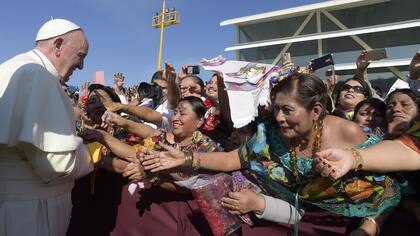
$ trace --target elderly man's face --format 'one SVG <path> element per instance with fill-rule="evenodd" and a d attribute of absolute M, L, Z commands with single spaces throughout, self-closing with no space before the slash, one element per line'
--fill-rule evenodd
<path fill-rule="evenodd" d="M 60 66 L 57 70 L 63 82 L 68 81 L 74 70 L 79 69 L 83 69 L 84 60 L 88 53 L 88 43 L 82 31 L 75 31 L 71 37 L 65 38 L 62 46 L 59 61 L 60 59 Z"/>

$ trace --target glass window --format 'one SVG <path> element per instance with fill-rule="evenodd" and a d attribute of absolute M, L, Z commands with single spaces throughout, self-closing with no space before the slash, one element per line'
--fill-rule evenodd
<path fill-rule="evenodd" d="M 281 19 L 265 22 L 246 25 L 240 25 L 239 28 L 240 32 L 240 36 L 245 36 L 240 38 L 240 43 L 244 43 L 249 42 L 265 40 L 289 37 L 293 36 L 293 35 L 303 22 L 308 14 L 304 15 L 285 19 Z M 301 34 L 310 34 L 316 32 L 316 19 L 315 14 L 308 23 L 304 29 Z"/>
<path fill-rule="evenodd" d="M 394 0 L 382 2 L 383 3 L 343 9 L 332 11 L 328 11 L 345 25 L 349 28 L 363 27 L 366 26 L 384 24 L 402 21 L 418 19 L 420 16 L 420 1 L 416 0 Z"/>
<path fill-rule="evenodd" d="M 240 50 L 240 60 L 249 61 L 256 61 L 262 63 L 266 63 L 271 64 L 278 55 L 283 49 L 287 45 L 285 44 L 281 45 L 277 45 L 265 47 L 246 49 Z M 304 42 L 293 43 L 289 49 L 287 50 L 291 55 L 293 62 L 298 65 L 305 66 L 309 60 L 313 59 L 318 57 L 317 52 L 317 41 L 308 41 Z"/>

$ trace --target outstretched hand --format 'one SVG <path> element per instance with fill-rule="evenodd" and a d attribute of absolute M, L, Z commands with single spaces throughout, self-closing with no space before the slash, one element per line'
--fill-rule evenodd
<path fill-rule="evenodd" d="M 123 171 L 123 177 L 128 177 L 128 179 L 133 180 L 141 180 L 147 177 L 143 167 L 140 163 L 136 163 L 130 162 L 125 168 Z"/>
<path fill-rule="evenodd" d="M 119 81 L 124 81 L 125 79 L 125 77 L 122 72 L 117 72 L 119 73 L 114 74 L 114 80 Z"/>
<path fill-rule="evenodd" d="M 410 79 L 411 79 L 415 80 L 420 78 L 420 51 L 417 51 L 412 60 L 410 64 L 409 69 Z"/>
<path fill-rule="evenodd" d="M 109 111 L 105 111 L 101 119 L 102 119 L 103 123 L 108 124 L 115 125 L 119 127 L 121 127 L 125 125 L 126 123 L 126 119 L 117 114 L 113 113 Z"/>
<path fill-rule="evenodd" d="M 107 110 L 111 112 L 115 112 L 121 109 L 121 105 L 123 104 L 119 103 L 113 102 L 111 98 L 109 97 L 103 96 L 103 95 L 99 93 L 95 90 L 94 92 L 96 96 L 100 99 L 101 102 Z"/>
<path fill-rule="evenodd" d="M 333 179 L 337 179 L 347 174 L 350 170 L 354 169 L 355 161 L 351 150 L 337 149 L 327 149 L 316 153 L 314 165 L 315 170 L 319 172 L 322 176 L 326 177 L 330 177 Z"/>
<path fill-rule="evenodd" d="M 152 172 L 156 172 L 164 170 L 176 168 L 181 166 L 185 164 L 185 156 L 183 152 L 176 149 L 168 145 L 166 145 L 160 142 L 159 145 L 167 151 L 159 152 L 152 152 L 140 157 L 140 160 L 145 170 L 147 170 Z"/>

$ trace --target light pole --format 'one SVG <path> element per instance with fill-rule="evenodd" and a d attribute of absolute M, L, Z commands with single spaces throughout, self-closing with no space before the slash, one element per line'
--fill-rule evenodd
<path fill-rule="evenodd" d="M 160 39 L 159 50 L 158 59 L 157 70 L 160 70 L 161 66 L 162 53 L 163 43 L 163 35 L 164 27 L 180 23 L 179 22 L 179 13 L 174 9 L 176 8 L 172 8 L 169 10 L 165 8 L 165 0 L 163 0 L 161 13 L 156 13 L 152 18 L 152 27 L 156 28 L 160 28 Z"/>

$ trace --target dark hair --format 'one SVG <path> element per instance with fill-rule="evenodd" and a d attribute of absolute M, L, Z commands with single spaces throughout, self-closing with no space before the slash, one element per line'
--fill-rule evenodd
<path fill-rule="evenodd" d="M 358 103 L 354 109 L 354 111 L 353 122 L 355 119 L 357 114 L 361 107 L 367 104 L 368 104 L 374 108 L 379 112 L 382 114 L 385 114 L 386 110 L 386 104 L 382 101 L 380 99 L 374 98 L 368 98 L 370 99 L 366 99 Z"/>
<path fill-rule="evenodd" d="M 156 71 L 152 76 L 151 81 L 152 84 L 155 80 L 165 80 L 163 77 L 163 71 L 159 70 L 160 71 Z"/>
<path fill-rule="evenodd" d="M 416 93 L 410 89 L 396 89 L 387 96 L 385 101 L 386 105 L 388 105 L 390 100 L 393 95 L 397 93 L 401 93 L 406 95 L 410 97 L 417 106 L 418 113 L 420 110 L 420 96 Z"/>
<path fill-rule="evenodd" d="M 327 89 L 321 79 L 314 75 L 310 74 L 298 74 L 287 78 L 279 82 L 271 91 L 270 97 L 273 102 L 277 93 L 284 92 L 291 94 L 294 94 L 299 103 L 309 110 L 314 107 L 315 103 L 319 102 L 326 108 L 329 97 L 327 91 Z"/>
<path fill-rule="evenodd" d="M 199 77 L 195 75 L 189 75 L 185 76 L 182 80 L 184 80 L 190 78 L 196 83 L 199 84 L 199 85 L 201 89 L 201 93 L 203 96 L 204 92 L 205 85 L 203 81 L 200 77 Z"/>
<path fill-rule="evenodd" d="M 108 94 L 113 102 L 116 102 L 121 103 L 121 101 L 117 94 L 114 92 L 112 88 L 99 84 L 90 84 L 88 88 L 90 94 L 93 90 L 94 90 L 98 89 L 103 90 Z"/>
<path fill-rule="evenodd" d="M 204 117 L 204 116 L 206 112 L 203 101 L 202 102 L 201 98 L 192 96 L 188 96 L 179 100 L 178 105 L 182 102 L 184 101 L 189 103 L 191 105 L 192 109 L 198 118 Z"/>

